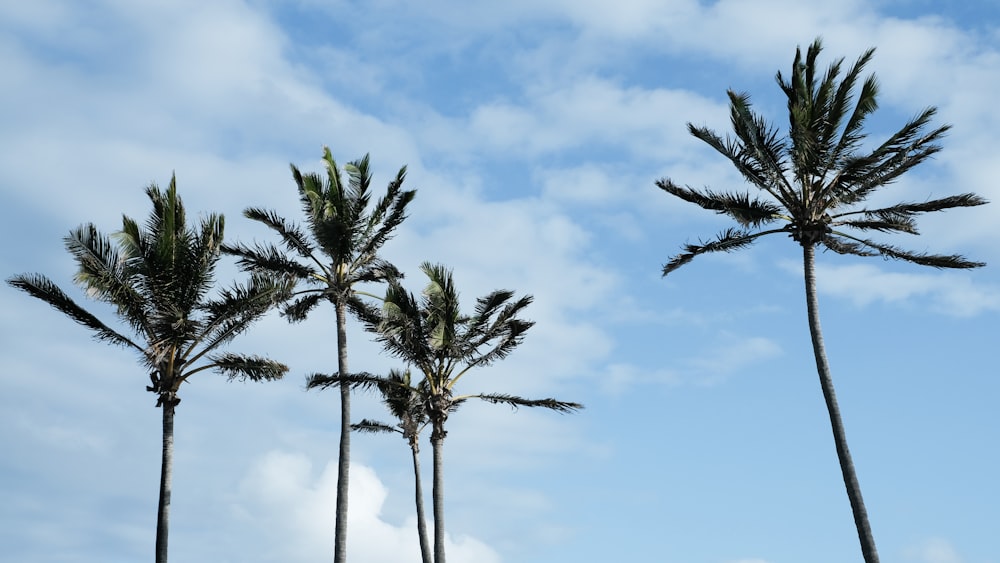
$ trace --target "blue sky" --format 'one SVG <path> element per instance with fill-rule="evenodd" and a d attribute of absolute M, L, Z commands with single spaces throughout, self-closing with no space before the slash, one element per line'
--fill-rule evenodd
<path fill-rule="evenodd" d="M 972 191 L 998 202 L 1000 11 L 993 2 L 849 1 L 813 6 L 791 0 L 454 2 L 220 0 L 156 2 L 38 0 L 0 5 L 0 223 L 5 243 L 0 271 L 46 273 L 81 301 L 61 239 L 73 226 L 90 221 L 109 232 L 119 228 L 121 215 L 147 216 L 146 184 L 166 185 L 173 171 L 189 211 L 227 215 L 227 241 L 265 239 L 269 233 L 240 216 L 247 205 L 270 207 L 291 218 L 299 212 L 288 163 L 316 171 L 324 144 L 343 163 L 370 152 L 380 188 L 404 163 L 417 194 L 410 217 L 385 252 L 420 289 L 419 262 L 447 263 L 466 301 L 500 287 L 536 296 L 528 313 L 537 324 L 510 359 L 463 379 L 464 389 L 557 397 L 587 404 L 574 416 L 471 404 L 453 416 L 445 453 L 450 557 L 455 562 L 658 561 L 674 563 L 829 563 L 861 560 L 809 346 L 798 248 L 779 236 L 740 254 L 704 257 L 662 280 L 660 266 L 684 244 L 716 233 L 726 222 L 656 190 L 657 178 L 720 189 L 743 186 L 726 162 L 686 132 L 687 121 L 726 130 L 726 88 L 750 92 L 758 109 L 778 125 L 787 122 L 774 73 L 788 70 L 796 48 L 823 36 L 826 62 L 878 47 L 870 68 L 882 82 L 881 107 L 869 130 L 879 140 L 928 105 L 953 127 L 939 155 L 876 197 L 878 202 L 912 201 Z M 1000 385 L 994 360 L 1000 303 L 995 204 L 924 218 L 921 238 L 894 241 L 912 250 L 963 254 L 990 264 L 972 272 L 942 272 L 872 259 L 819 255 L 818 271 L 823 328 L 848 435 L 882 560 L 909 563 L 998 563 Z M 92 341 L 82 327 L 6 286 L 0 289 L 0 544 L 6 561 L 77 563 L 142 560 L 152 555 L 160 442 L 159 415 L 134 356 Z M 177 421 L 171 552 L 175 560 L 253 563 L 325 561 L 331 554 L 337 399 L 332 393 L 303 392 L 303 377 L 335 366 L 332 314 L 323 310 L 300 326 L 270 316 L 233 348 L 269 354 L 293 368 L 286 380 L 268 385 L 233 384 L 204 373 L 183 390 Z M 353 561 L 418 562 L 407 448 L 391 437 L 355 436 L 350 549 Z M 398 366 L 352 325 L 350 367 L 373 372 Z M 383 416 L 375 399 L 358 396 L 355 418 Z M 227 263 L 219 279 L 239 276 Z"/>

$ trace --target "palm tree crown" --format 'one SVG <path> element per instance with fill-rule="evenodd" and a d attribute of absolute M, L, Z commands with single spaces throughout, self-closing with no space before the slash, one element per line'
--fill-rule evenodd
<path fill-rule="evenodd" d="M 371 207 L 371 177 L 369 155 L 344 166 L 349 180 L 345 183 L 340 169 L 328 148 L 324 148 L 325 177 L 315 173 L 304 174 L 295 166 L 291 165 L 308 231 L 304 230 L 269 210 L 249 207 L 244 215 L 269 227 L 280 236 L 285 252 L 274 244 L 224 245 L 223 250 L 239 257 L 240 264 L 247 269 L 280 273 L 291 276 L 307 285 L 307 289 L 298 292 L 298 297 L 284 306 L 284 314 L 292 321 L 303 321 L 309 312 L 324 300 L 353 306 L 359 299 L 354 287 L 357 283 L 380 282 L 399 275 L 397 269 L 377 254 L 406 217 L 406 208 L 417 193 L 413 190 L 402 190 L 407 168 L 403 166 L 388 186 L 385 194 Z"/>
<path fill-rule="evenodd" d="M 982 205 L 987 201 L 974 194 L 968 193 L 922 202 L 907 202 L 880 208 L 859 207 L 869 196 L 941 150 L 938 142 L 949 129 L 947 125 L 929 128 L 937 109 L 928 107 L 874 149 L 865 149 L 866 135 L 863 129 L 867 117 L 877 109 L 878 83 L 873 75 L 864 80 L 855 100 L 854 92 L 863 70 L 874 54 L 874 48 L 864 53 L 839 81 L 843 59 L 833 62 L 821 77 L 815 64 L 822 47 L 818 39 L 809 47 L 804 61 L 798 49 L 789 81 L 778 72 L 776 79 L 787 98 L 790 125 L 786 136 L 753 111 L 747 94 L 728 91 L 733 136 L 723 138 L 710 129 L 687 124 L 690 132 L 729 159 L 750 184 L 767 195 L 762 199 L 745 192 L 726 193 L 682 187 L 665 178 L 657 181 L 657 186 L 672 195 L 734 219 L 739 226 L 725 230 L 707 243 L 689 244 L 663 267 L 664 276 L 702 253 L 740 250 L 766 234 L 785 233 L 802 245 L 820 245 L 837 253 L 890 258 L 938 268 L 972 268 L 984 265 L 956 255 L 937 255 L 911 252 L 867 238 L 860 233 L 872 232 L 918 234 L 914 219 L 918 214 L 954 208 Z M 784 223 L 779 228 L 762 228 L 777 223 Z"/>
<path fill-rule="evenodd" d="M 179 401 L 177 394 L 181 384 L 200 371 L 213 369 L 232 378 L 263 380 L 280 378 L 288 368 L 282 364 L 265 358 L 216 352 L 269 310 L 290 290 L 287 283 L 271 276 L 253 275 L 248 283 L 223 290 L 217 298 L 209 299 L 223 238 L 224 218 L 213 213 L 202 219 L 197 227 L 187 227 L 185 211 L 173 177 L 166 192 L 152 185 L 145 191 L 154 208 L 144 227 L 125 215 L 122 230 L 111 237 L 101 234 L 93 224 L 82 225 L 65 238 L 66 247 L 79 266 L 74 280 L 83 287 L 88 297 L 113 305 L 119 318 L 131 328 L 135 336 L 131 338 L 111 328 L 77 304 L 47 277 L 36 273 L 11 277 L 7 283 L 44 301 L 94 332 L 96 339 L 134 349 L 150 370 L 153 385 L 149 389 L 158 394 L 158 406 Z"/>

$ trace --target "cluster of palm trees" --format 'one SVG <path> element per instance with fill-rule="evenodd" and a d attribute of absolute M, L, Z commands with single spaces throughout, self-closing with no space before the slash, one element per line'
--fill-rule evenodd
<path fill-rule="evenodd" d="M 423 563 L 445 563 L 443 451 L 448 416 L 468 400 L 573 412 L 582 405 L 550 398 L 532 399 L 497 393 L 459 394 L 455 385 L 469 372 L 507 357 L 521 342 L 533 323 L 520 317 L 533 298 L 502 289 L 478 298 L 472 312 L 462 312 L 451 271 L 440 264 L 422 263 L 427 286 L 416 296 L 402 286 L 402 273 L 378 254 L 403 220 L 416 192 L 403 189 L 406 167 L 400 169 L 382 197 L 372 202 L 370 164 L 367 156 L 344 166 L 347 182 L 328 148 L 324 150 L 325 175 L 292 170 L 305 220 L 304 228 L 266 209 L 248 208 L 243 215 L 272 229 L 279 243 L 223 244 L 223 217 L 211 214 L 190 228 L 173 178 L 165 192 L 153 185 L 146 190 L 154 208 L 144 228 L 127 216 L 114 236 L 103 235 L 91 224 L 73 230 L 64 242 L 79 267 L 75 279 L 91 298 L 109 303 L 134 335 L 126 337 L 78 305 L 44 275 L 14 275 L 7 283 L 44 301 L 94 332 L 96 339 L 134 349 L 148 373 L 163 416 L 163 449 L 156 538 L 156 562 L 166 563 L 174 419 L 181 384 L 200 371 L 213 370 L 233 378 L 261 381 L 281 378 L 289 368 L 271 359 L 223 352 L 222 348 L 274 307 L 291 322 L 301 322 L 324 301 L 335 307 L 338 353 L 337 371 L 307 377 L 308 389 L 338 387 L 341 409 L 334 562 L 347 562 L 347 513 L 351 431 L 398 433 L 412 452 L 418 535 Z M 913 253 L 858 233 L 917 233 L 915 217 L 924 213 L 985 204 L 985 200 L 972 193 L 876 208 L 863 206 L 869 196 L 938 152 L 948 126 L 930 127 L 936 109 L 926 109 L 873 149 L 866 144 L 865 119 L 875 110 L 878 85 L 873 75 L 857 84 L 874 51 L 867 51 L 841 76 L 842 58 L 822 72 L 816 64 L 822 45 L 817 39 L 804 54 L 797 49 L 790 77 L 776 76 L 788 102 L 789 128 L 786 135 L 753 111 L 748 95 L 729 91 L 732 136 L 689 124 L 690 133 L 729 159 L 747 182 L 761 193 L 700 191 L 663 178 L 655 184 L 669 194 L 734 219 L 737 224 L 704 243 L 689 244 L 663 267 L 664 276 L 703 253 L 739 251 L 764 235 L 784 233 L 802 247 L 808 321 L 819 377 L 865 563 L 877 563 L 878 556 L 838 407 L 820 329 L 815 278 L 815 251 L 818 246 L 842 255 L 877 256 L 939 268 L 975 268 L 983 265 L 960 256 Z M 346 318 L 353 313 L 389 354 L 406 365 L 385 375 L 348 371 Z M 433 454 L 433 549 L 428 537 L 420 474 L 419 437 L 428 426 Z M 350 393 L 357 388 L 378 392 L 395 422 L 351 421 Z M 211 296 L 214 269 L 222 254 L 234 255 L 249 279 Z M 385 285 L 384 296 L 363 290 L 373 284 Z"/>
<path fill-rule="evenodd" d="M 280 379 L 289 367 L 267 358 L 218 351 L 274 307 L 291 322 L 304 321 L 312 310 L 326 301 L 335 308 L 338 352 L 336 373 L 310 375 L 307 388 L 339 387 L 341 408 L 338 477 L 334 539 L 334 562 L 347 562 L 347 521 L 351 431 L 388 428 L 403 432 L 413 452 L 419 539 L 424 562 L 431 563 L 417 454 L 419 433 L 428 423 L 432 428 L 433 465 L 434 563 L 445 563 L 442 450 L 447 416 L 468 399 L 569 412 L 582 408 L 580 404 L 552 399 L 533 399 L 494 393 L 455 395 L 454 386 L 465 373 L 504 358 L 519 345 L 533 323 L 518 317 L 533 299 L 503 289 L 479 298 L 472 314 L 462 313 L 450 270 L 427 262 L 421 268 L 430 281 L 419 299 L 401 286 L 402 273 L 378 253 L 406 217 L 406 209 L 416 192 L 402 189 L 406 168 L 400 169 L 383 196 L 373 203 L 368 155 L 345 166 L 347 182 L 328 148 L 322 157 L 327 174 L 305 174 L 291 166 L 305 218 L 305 229 L 266 209 L 248 208 L 243 215 L 268 226 L 278 235 L 281 243 L 223 244 L 224 218 L 213 214 L 189 228 L 174 177 L 164 192 L 153 184 L 146 190 L 154 208 L 144 228 L 126 215 L 121 230 L 108 237 L 91 224 L 76 229 L 64 240 L 78 267 L 75 279 L 89 297 L 108 303 L 134 334 L 132 338 L 112 329 L 65 294 L 54 282 L 39 274 L 17 275 L 7 283 L 44 301 L 93 331 L 97 339 L 137 350 L 163 414 L 163 448 L 155 552 L 156 563 L 167 563 L 175 411 L 181 385 L 197 372 L 214 370 L 232 378 L 257 381 Z M 389 353 L 422 372 L 423 380 L 413 384 L 408 366 L 405 375 L 395 369 L 385 376 L 347 371 L 347 313 L 356 314 Z M 398 422 L 395 427 L 367 420 L 351 425 L 350 392 L 354 387 L 377 390 Z M 250 278 L 209 298 L 216 265 L 222 254 L 233 255 Z M 361 291 L 359 285 L 387 284 L 384 297 Z"/>

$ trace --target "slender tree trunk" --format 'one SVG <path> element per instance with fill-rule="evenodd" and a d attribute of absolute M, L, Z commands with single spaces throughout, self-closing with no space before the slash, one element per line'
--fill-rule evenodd
<path fill-rule="evenodd" d="M 439 423 L 435 423 L 431 437 L 433 453 L 433 483 L 432 487 L 433 507 L 433 513 L 435 529 L 434 534 L 434 550 L 435 558 L 434 563 L 445 563 L 444 493 L 443 488 L 443 468 L 442 457 L 443 443 L 445 434 Z"/>
<path fill-rule="evenodd" d="M 411 445 L 415 485 L 415 496 L 418 536 L 423 563 L 433 563 L 427 532 L 427 528 L 422 489 L 422 479 L 420 470 L 419 453 L 419 447 L 414 441 Z"/>
<path fill-rule="evenodd" d="M 347 563 L 347 530 L 350 448 L 350 385 L 339 385 L 341 400 L 341 419 L 336 507 L 335 538 L 335 546 L 334 563 Z M 348 374 L 347 360 L 346 305 L 342 299 L 336 302 L 337 339 L 338 349 L 338 375 L 342 377 Z"/>
<path fill-rule="evenodd" d="M 168 563 L 168 544 L 169 512 L 171 497 L 172 465 L 174 434 L 174 423 L 175 403 L 172 397 L 163 400 L 162 409 L 162 440 L 161 469 L 156 536 L 156 550 L 155 559 L 156 563 Z"/>
<path fill-rule="evenodd" d="M 819 316 L 815 274 L 815 250 L 813 244 L 803 244 L 804 268 L 805 284 L 809 325 L 818 373 L 831 424 L 843 478 L 852 509 L 865 563 L 878 563 L 879 559 L 864 502 L 852 459 L 848 447 L 846 436 L 836 397 L 824 346 Z"/>

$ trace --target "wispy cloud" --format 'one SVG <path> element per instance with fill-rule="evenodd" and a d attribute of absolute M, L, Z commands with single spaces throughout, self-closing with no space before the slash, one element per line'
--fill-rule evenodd
<path fill-rule="evenodd" d="M 857 264 L 841 266 L 817 264 L 817 283 L 821 292 L 848 300 L 859 306 L 865 306 L 879 302 L 913 306 L 920 300 L 928 303 L 931 309 L 942 314 L 964 317 L 1000 310 L 1000 288 L 974 282 L 975 273 L 915 273 L 889 272 L 869 264 Z M 793 269 L 789 263 L 786 268 Z"/>

